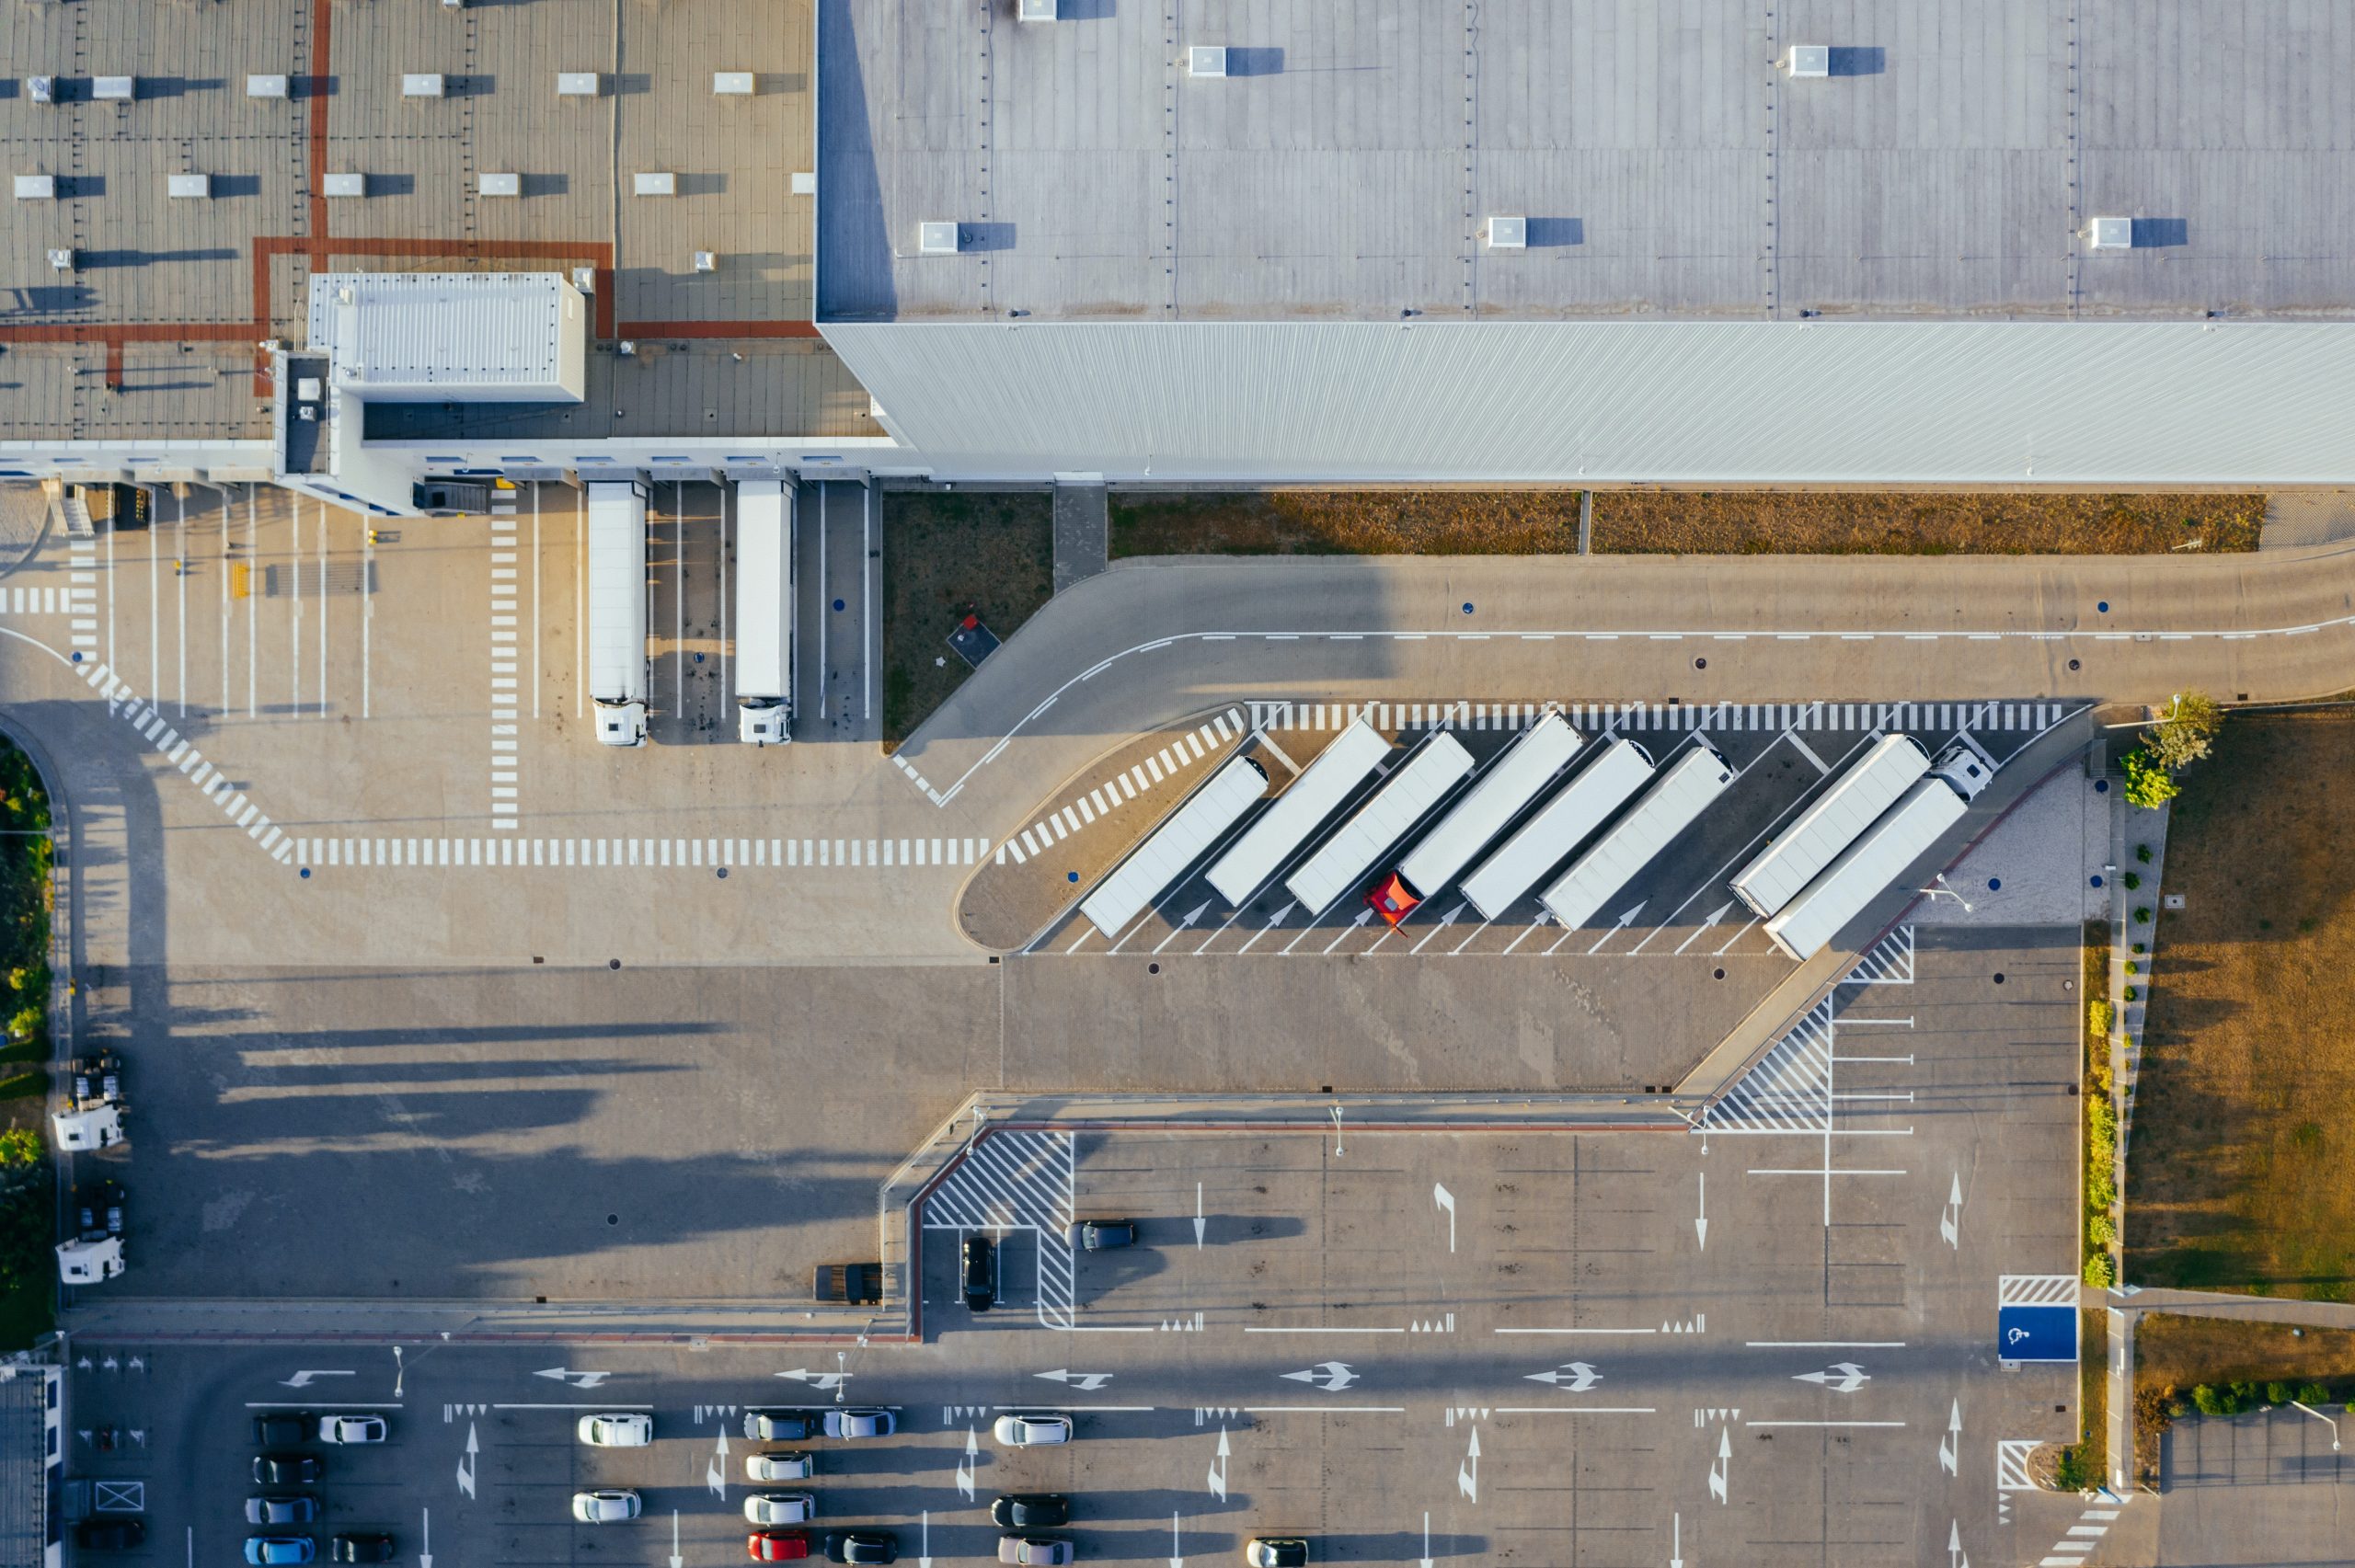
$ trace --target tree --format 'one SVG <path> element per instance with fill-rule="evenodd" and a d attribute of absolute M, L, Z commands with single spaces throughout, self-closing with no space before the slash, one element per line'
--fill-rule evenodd
<path fill-rule="evenodd" d="M 42 1159 L 43 1146 L 41 1137 L 36 1129 L 27 1127 L 14 1127 L 0 1131 L 0 1167 L 21 1167 L 33 1165 Z"/>
<path fill-rule="evenodd" d="M 2122 764 L 2126 776 L 2125 795 L 2130 805 L 2145 809 L 2156 809 L 2175 798 L 2180 788 L 2171 774 L 2153 759 L 2146 750 L 2139 749 L 2124 756 Z"/>
<path fill-rule="evenodd" d="M 2153 761 L 2171 774 L 2210 756 L 2223 718 L 2218 703 L 2202 692 L 2184 692 L 2174 699 L 2169 711 L 2154 728 L 2145 745 Z"/>

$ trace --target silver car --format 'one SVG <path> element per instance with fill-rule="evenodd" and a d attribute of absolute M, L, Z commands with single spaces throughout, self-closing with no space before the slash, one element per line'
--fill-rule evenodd
<path fill-rule="evenodd" d="M 1063 1414 L 1030 1414 L 1011 1413 L 999 1416 L 994 1425 L 994 1436 L 998 1443 L 1010 1447 L 1051 1446 L 1069 1443 L 1074 1431 L 1071 1418 Z"/>
<path fill-rule="evenodd" d="M 625 1489 L 603 1489 L 575 1493 L 572 1498 L 572 1515 L 577 1521 L 589 1524 L 626 1521 L 638 1517 L 641 1510 L 641 1500 L 635 1491 Z"/>
<path fill-rule="evenodd" d="M 763 1527 L 789 1526 L 807 1523 L 815 1517 L 815 1498 L 810 1494 L 756 1494 L 745 1497 L 742 1506 L 744 1517 L 752 1525 Z"/>
<path fill-rule="evenodd" d="M 822 1428 L 828 1438 L 850 1439 L 890 1436 L 896 1430 L 896 1418 L 890 1411 L 879 1408 L 842 1408 L 826 1410 Z"/>
<path fill-rule="evenodd" d="M 744 1469 L 747 1478 L 755 1483 L 810 1480 L 815 1474 L 814 1455 L 807 1452 L 773 1453 L 756 1452 L 746 1455 Z"/>

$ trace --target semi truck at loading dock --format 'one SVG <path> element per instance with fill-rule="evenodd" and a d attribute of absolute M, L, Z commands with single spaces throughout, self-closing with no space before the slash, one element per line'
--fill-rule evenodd
<path fill-rule="evenodd" d="M 1212 886 L 1230 906 L 1240 910 L 1275 875 L 1288 857 L 1298 849 L 1389 753 L 1392 744 L 1360 715 L 1318 754 L 1212 865 L 1207 876 Z"/>
<path fill-rule="evenodd" d="M 1545 789 L 1581 746 L 1581 737 L 1556 712 L 1548 712 L 1508 749 L 1474 787 L 1399 863 L 1396 875 L 1367 898 L 1377 913 L 1395 928 L 1422 901 L 1453 881 L 1466 864 Z"/>
<path fill-rule="evenodd" d="M 1803 963 L 1826 947 L 1840 932 L 1961 819 L 1969 803 L 1983 790 L 1993 773 L 1983 755 L 1967 744 L 1958 743 L 1940 755 L 1927 776 L 1920 779 L 1763 928 L 1769 938 L 1789 956 Z"/>
<path fill-rule="evenodd" d="M 1320 848 L 1287 877 L 1285 887 L 1311 919 L 1321 914 L 1364 878 L 1389 850 L 1473 769 L 1473 758 L 1454 736 L 1439 730 L 1429 735 Z"/>
<path fill-rule="evenodd" d="M 1082 912 L 1107 940 L 1115 940 L 1156 898 L 1162 895 L 1264 795 L 1267 781 L 1264 769 L 1251 757 L 1234 756 L 1138 845 L 1082 902 Z"/>
<path fill-rule="evenodd" d="M 587 547 L 588 687 L 601 744 L 636 748 L 647 738 L 647 489 L 638 481 L 588 483 Z"/>
<path fill-rule="evenodd" d="M 1693 746 L 1660 769 L 1652 783 L 1626 814 L 1568 868 L 1541 896 L 1542 906 L 1566 929 L 1580 928 L 1729 788 L 1737 774 L 1731 764 L 1707 740 L 1697 738 Z"/>
<path fill-rule="evenodd" d="M 1803 889 L 1930 768 L 1925 750 L 1910 736 L 1891 733 L 1870 745 L 1860 759 L 1844 771 L 1786 830 L 1780 833 L 1732 878 L 1730 887 L 1760 918 L 1771 918 Z"/>
<path fill-rule="evenodd" d="M 789 743 L 792 712 L 795 496 L 791 485 L 780 480 L 745 480 L 739 483 L 735 597 L 735 658 L 733 669 L 741 741 L 763 747 Z"/>
<path fill-rule="evenodd" d="M 1653 772 L 1651 757 L 1638 742 L 1616 736 L 1590 748 L 1587 764 L 1464 880 L 1462 893 L 1485 920 L 1497 921 L 1583 842 L 1643 786 Z"/>

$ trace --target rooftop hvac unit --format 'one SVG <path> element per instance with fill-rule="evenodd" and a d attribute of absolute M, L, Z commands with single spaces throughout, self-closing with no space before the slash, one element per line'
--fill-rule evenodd
<path fill-rule="evenodd" d="M 1223 46 L 1190 46 L 1188 51 L 1188 72 L 1190 76 L 1200 78 L 1224 78 L 1228 74 L 1228 50 Z"/>
<path fill-rule="evenodd" d="M 717 264 L 717 253 L 707 250 L 698 250 L 693 253 L 693 270 L 697 273 L 707 273 L 716 271 Z"/>
<path fill-rule="evenodd" d="M 959 225 L 952 222 L 921 222 L 919 225 L 919 255 L 954 255 L 959 251 Z"/>
<path fill-rule="evenodd" d="M 362 173 L 329 173 L 323 177 L 323 194 L 329 198 L 362 197 L 366 196 L 366 176 Z"/>
<path fill-rule="evenodd" d="M 596 72 L 569 72 L 557 74 L 557 89 L 558 96 L 578 97 L 599 97 L 602 91 L 602 77 Z"/>
<path fill-rule="evenodd" d="M 94 78 L 92 97 L 99 101 L 132 101 L 135 96 L 135 78 L 129 75 L 101 75 Z"/>
<path fill-rule="evenodd" d="M 791 194 L 798 196 L 813 196 L 816 192 L 816 176 L 814 171 L 794 171 L 790 177 Z"/>
<path fill-rule="evenodd" d="M 572 272 L 572 280 L 575 287 L 585 294 L 594 292 L 595 269 L 591 267 L 576 267 Z"/>
<path fill-rule="evenodd" d="M 721 72 L 714 74 L 712 91 L 717 96 L 752 96 L 755 90 L 755 77 L 752 72 Z"/>
<path fill-rule="evenodd" d="M 676 195 L 676 176 L 669 172 L 638 172 L 633 175 L 633 193 L 641 197 L 668 197 Z"/>
<path fill-rule="evenodd" d="M 72 248 L 49 248 L 47 255 L 50 265 L 56 270 L 69 272 L 74 271 L 75 261 L 75 251 Z"/>
<path fill-rule="evenodd" d="M 446 80 L 442 74 L 424 73 L 420 74 L 404 74 L 401 77 L 401 95 L 406 97 L 440 98 L 445 96 Z"/>
<path fill-rule="evenodd" d="M 1526 249 L 1527 238 L 1527 220 L 1525 216 L 1492 216 L 1487 220 L 1487 242 L 1490 249 Z"/>
<path fill-rule="evenodd" d="M 483 172 L 478 175 L 478 195 L 485 197 L 521 197 L 520 175 L 512 172 Z"/>
<path fill-rule="evenodd" d="M 1830 74 L 1830 47 L 1822 45 L 1794 45 L 1790 50 L 1787 65 L 1787 74 L 1793 78 L 1827 78 Z"/>
<path fill-rule="evenodd" d="M 296 383 L 297 402 L 315 403 L 322 397 L 322 379 L 317 377 L 300 377 Z"/>
<path fill-rule="evenodd" d="M 176 199 L 210 199 L 210 176 L 205 174 L 177 174 L 167 177 L 167 189 L 169 197 Z"/>
<path fill-rule="evenodd" d="M 289 97 L 289 76 L 283 74 L 249 74 L 246 79 L 246 93 L 250 99 L 283 99 Z"/>
<path fill-rule="evenodd" d="M 2088 227 L 2090 249 L 2096 251 L 2131 249 L 2132 246 L 2132 220 L 2123 217 L 2097 217 L 2091 220 Z"/>
<path fill-rule="evenodd" d="M 28 97 L 33 103 L 45 105 L 54 102 L 54 78 L 50 75 L 31 75 L 24 80 Z"/>
<path fill-rule="evenodd" d="M 14 177 L 14 196 L 17 200 L 54 200 L 56 193 L 56 181 L 54 176 L 18 174 Z"/>
<path fill-rule="evenodd" d="M 1018 0 L 1017 19 L 1021 21 L 1055 21 L 1058 17 L 1058 0 Z"/>

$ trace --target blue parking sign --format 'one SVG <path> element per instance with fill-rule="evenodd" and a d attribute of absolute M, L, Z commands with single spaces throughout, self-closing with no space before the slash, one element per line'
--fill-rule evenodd
<path fill-rule="evenodd" d="M 2001 1306 L 1998 1314 L 1998 1358 L 2007 1362 L 2075 1362 L 2079 1357 L 2078 1330 L 2079 1317 L 2076 1307 L 2051 1305 Z"/>

